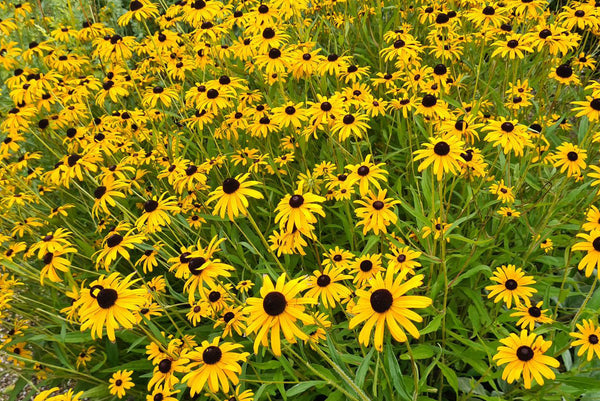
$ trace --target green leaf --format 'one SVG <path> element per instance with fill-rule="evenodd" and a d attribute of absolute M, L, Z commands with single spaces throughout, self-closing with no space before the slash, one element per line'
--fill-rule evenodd
<path fill-rule="evenodd" d="M 423 345 L 419 345 L 413 348 L 412 349 L 413 357 L 415 360 L 422 359 L 427 359 L 433 357 L 435 350 L 432 346 L 424 344 Z M 400 356 L 400 360 L 410 360 L 410 354 L 407 353 Z"/>
<path fill-rule="evenodd" d="M 363 361 L 357 370 L 355 380 L 356 385 L 361 388 L 362 388 L 369 368 L 370 362 L 374 353 L 375 349 L 371 347 L 371 349 L 364 359 Z"/>
<path fill-rule="evenodd" d="M 420 334 L 423 335 L 431 333 L 437 331 L 441 325 L 441 323 L 443 319 L 443 315 L 440 314 L 433 319 L 431 321 L 424 329 L 420 331 Z"/>
<path fill-rule="evenodd" d="M 556 381 L 569 386 L 584 390 L 600 390 L 600 380 L 596 380 L 588 378 L 582 377 L 569 377 L 565 378 L 557 377 Z"/>
<path fill-rule="evenodd" d="M 385 345 L 385 352 L 386 360 L 389 372 L 389 376 L 392 382 L 393 387 L 401 398 L 408 401 L 413 400 L 410 396 L 406 391 L 405 387 L 402 380 L 403 376 L 399 365 L 393 350 L 393 346 L 389 343 Z"/>
<path fill-rule="evenodd" d="M 443 375 L 446 379 L 448 383 L 455 391 L 456 393 L 458 390 L 458 378 L 455 372 L 451 368 L 444 364 L 440 362 L 437 363 L 437 364 L 441 371 Z"/>
<path fill-rule="evenodd" d="M 286 396 L 289 397 L 295 396 L 301 394 L 307 390 L 314 387 L 320 387 L 326 384 L 326 382 L 324 381 L 315 380 L 313 381 L 309 381 L 300 383 L 293 386 L 286 391 Z"/>

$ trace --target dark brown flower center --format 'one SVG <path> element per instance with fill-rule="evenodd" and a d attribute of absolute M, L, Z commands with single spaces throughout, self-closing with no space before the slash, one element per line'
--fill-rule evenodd
<path fill-rule="evenodd" d="M 328 286 L 331 282 L 331 278 L 327 275 L 323 274 L 324 275 L 319 276 L 317 280 L 317 285 L 320 287 L 324 287 Z"/>
<path fill-rule="evenodd" d="M 203 351 L 202 358 L 204 363 L 210 365 L 211 365 L 215 364 L 221 360 L 222 356 L 222 352 L 219 347 L 215 346 L 209 346 Z"/>
<path fill-rule="evenodd" d="M 501 124 L 501 127 L 502 131 L 507 132 L 512 132 L 514 129 L 514 124 L 513 124 L 510 122 L 505 122 Z"/>
<path fill-rule="evenodd" d="M 109 288 L 103 288 L 96 294 L 96 299 L 99 306 L 104 309 L 107 309 L 113 306 L 116 302 L 118 298 L 118 294 L 116 290 Z"/>
<path fill-rule="evenodd" d="M 164 374 L 164 373 L 168 373 L 171 369 L 172 365 L 172 361 L 170 359 L 166 359 L 161 360 L 158 366 L 159 371 Z"/>
<path fill-rule="evenodd" d="M 531 360 L 534 356 L 534 352 L 532 348 L 528 346 L 520 346 L 517 350 L 516 355 L 518 359 L 525 362 Z"/>
<path fill-rule="evenodd" d="M 223 181 L 222 188 L 224 193 L 227 194 L 232 194 L 236 192 L 239 188 L 240 186 L 240 182 L 234 178 L 228 178 Z"/>
<path fill-rule="evenodd" d="M 518 283 L 513 279 L 508 279 L 505 283 L 505 288 L 512 291 L 513 290 L 514 290 L 518 287 Z"/>
<path fill-rule="evenodd" d="M 372 261 L 368 260 L 365 260 L 361 262 L 359 266 L 361 271 L 365 272 L 369 272 L 373 267 L 373 265 Z"/>
<path fill-rule="evenodd" d="M 202 257 L 196 257 L 190 259 L 188 264 L 188 268 L 191 274 L 196 275 L 200 275 L 202 271 L 201 267 L 206 261 L 206 259 Z"/>
<path fill-rule="evenodd" d="M 154 200 L 147 200 L 149 201 L 145 202 L 144 207 L 145 212 L 150 213 L 154 211 L 158 208 L 159 205 L 158 201 Z"/>
<path fill-rule="evenodd" d="M 448 155 L 450 152 L 450 147 L 447 142 L 444 141 L 440 141 L 435 144 L 433 149 L 435 154 L 442 156 Z"/>
<path fill-rule="evenodd" d="M 304 198 L 300 195 L 294 195 L 290 198 L 289 203 L 289 205 L 293 208 L 299 208 L 304 202 Z"/>
<path fill-rule="evenodd" d="M 379 313 L 383 313 L 390 309 L 393 303 L 393 297 L 390 291 L 386 289 L 378 289 L 371 294 L 370 301 L 372 307 L 375 312 Z"/>
<path fill-rule="evenodd" d="M 556 75 L 562 78 L 568 78 L 572 76 L 573 75 L 573 71 L 571 66 L 567 64 L 563 64 L 556 68 Z"/>
<path fill-rule="evenodd" d="M 600 252 L 600 237 L 596 237 L 592 242 L 593 247 L 596 251 Z"/>
<path fill-rule="evenodd" d="M 277 316 L 281 314 L 286 310 L 287 302 L 285 296 L 281 293 L 277 291 L 272 291 L 266 295 L 263 301 L 263 308 L 266 313 L 271 316 Z"/>
<path fill-rule="evenodd" d="M 228 312 L 224 314 L 223 319 L 226 323 L 227 323 L 232 320 L 235 316 L 236 315 L 232 312 Z"/>
<path fill-rule="evenodd" d="M 541 316 L 541 309 L 535 306 L 531 306 L 528 310 L 529 315 L 535 318 L 537 318 Z"/>
<path fill-rule="evenodd" d="M 370 170 L 368 166 L 362 165 L 364 166 L 360 166 L 357 170 L 357 174 L 364 177 L 365 176 L 366 176 L 369 174 Z"/>
<path fill-rule="evenodd" d="M 106 244 L 109 247 L 114 247 L 118 245 L 123 241 L 123 237 L 119 234 L 113 234 L 107 239 Z"/>
<path fill-rule="evenodd" d="M 422 105 L 427 108 L 435 106 L 437 102 L 437 100 L 435 96 L 431 95 L 427 94 L 429 95 L 425 95 L 422 100 Z"/>

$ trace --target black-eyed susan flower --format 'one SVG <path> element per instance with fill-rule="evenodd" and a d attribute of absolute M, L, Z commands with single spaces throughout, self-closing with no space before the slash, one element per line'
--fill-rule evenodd
<path fill-rule="evenodd" d="M 95 352 L 96 348 L 93 346 L 91 346 L 86 349 L 84 349 L 78 354 L 76 363 L 76 367 L 79 369 L 80 366 L 86 366 L 88 361 L 89 363 L 92 359 L 92 357 Z"/>
<path fill-rule="evenodd" d="M 374 277 L 378 273 L 386 270 L 382 265 L 381 258 L 381 254 L 366 254 L 356 258 L 353 262 L 351 266 L 352 272 L 355 276 L 353 282 L 359 284 L 357 285 L 362 286 Z"/>
<path fill-rule="evenodd" d="M 330 266 L 334 266 L 338 268 L 344 269 L 348 269 L 351 265 L 352 260 L 354 257 L 353 253 L 337 246 L 333 248 L 326 251 L 323 255 L 324 259 L 322 263 L 324 267 Z"/>
<path fill-rule="evenodd" d="M 127 390 L 131 389 L 135 385 L 131 379 L 131 375 L 133 374 L 133 370 L 119 370 L 115 372 L 109 380 L 109 388 L 110 394 L 115 395 L 120 399 L 126 395 Z"/>
<path fill-rule="evenodd" d="M 154 401 L 158 400 L 165 401 L 177 401 L 177 398 L 173 397 L 175 395 L 180 391 L 178 390 L 174 390 L 162 387 L 156 387 L 151 393 L 146 396 L 146 401 Z"/>
<path fill-rule="evenodd" d="M 600 358 L 600 327 L 596 327 L 591 319 L 587 320 L 583 319 L 582 324 L 576 324 L 578 331 L 569 333 L 569 335 L 577 339 L 571 343 L 572 347 L 580 346 L 577 352 L 578 357 L 587 352 L 586 360 L 591 361 L 595 353 L 598 358 Z"/>
<path fill-rule="evenodd" d="M 488 131 L 488 133 L 484 139 L 489 142 L 493 142 L 494 146 L 500 145 L 502 148 L 504 153 L 507 154 L 513 151 L 518 156 L 522 156 L 525 148 L 532 146 L 531 136 L 528 132 L 527 128 L 516 120 L 509 120 L 502 119 L 491 121 L 483 128 L 484 131 Z"/>
<path fill-rule="evenodd" d="M 141 21 L 156 17 L 159 15 L 158 9 L 155 4 L 148 0 L 132 0 L 129 5 L 129 11 L 120 16 L 117 22 L 120 26 L 124 26 L 128 24 L 133 19 Z"/>
<path fill-rule="evenodd" d="M 500 215 L 504 217 L 511 217 L 516 218 L 520 217 L 521 213 L 521 212 L 515 210 L 509 207 L 502 207 L 496 212 Z"/>
<path fill-rule="evenodd" d="M 313 271 L 313 276 L 308 277 L 308 285 L 309 289 L 306 293 L 306 296 L 312 298 L 320 300 L 325 308 L 333 308 L 338 304 L 340 300 L 347 297 L 352 292 L 350 288 L 339 282 L 343 280 L 352 279 L 352 275 L 343 274 L 343 269 L 328 266 L 323 269 L 323 271 L 317 270 Z"/>
<path fill-rule="evenodd" d="M 224 219 L 226 214 L 231 221 L 240 214 L 246 217 L 249 203 L 247 197 L 258 199 L 263 199 L 263 195 L 252 187 L 261 184 L 257 181 L 247 181 L 249 174 L 242 174 L 235 177 L 226 178 L 221 185 L 208 195 L 207 205 L 217 200 L 212 213 L 219 216 Z"/>
<path fill-rule="evenodd" d="M 502 203 L 514 203 L 515 197 L 513 191 L 513 187 L 506 186 L 503 179 L 497 184 L 495 183 L 490 186 L 490 192 L 498 197 L 498 200 L 502 201 Z"/>
<path fill-rule="evenodd" d="M 444 135 L 438 138 L 430 138 L 429 143 L 424 144 L 425 149 L 418 150 L 414 152 L 414 160 L 417 161 L 423 159 L 418 168 L 419 173 L 424 170 L 429 166 L 433 164 L 433 174 L 435 174 L 438 180 L 442 180 L 444 173 L 448 173 L 457 174 L 460 170 L 460 166 L 458 161 L 463 150 L 464 143 L 454 136 L 448 135 Z"/>
<path fill-rule="evenodd" d="M 282 274 L 277 280 L 275 286 L 267 275 L 263 276 L 263 285 L 260 291 L 260 297 L 251 297 L 246 300 L 247 305 L 244 311 L 248 316 L 247 334 L 255 333 L 256 337 L 254 341 L 254 352 L 258 354 L 259 346 L 269 346 L 269 336 L 272 352 L 277 356 L 281 356 L 281 333 L 289 343 L 296 343 L 298 339 L 307 341 L 308 337 L 297 325 L 298 320 L 306 325 L 312 324 L 313 320 L 311 316 L 305 313 L 305 305 L 317 303 L 316 299 L 300 296 L 300 292 L 306 289 L 307 284 L 304 278 L 293 279 L 286 282 L 286 274 Z"/>
<path fill-rule="evenodd" d="M 386 182 L 388 172 L 381 168 L 386 163 L 380 163 L 376 164 L 371 161 L 373 155 L 369 154 L 365 158 L 364 162 L 353 165 L 345 166 L 350 172 L 347 178 L 350 182 L 359 184 L 360 195 L 365 196 L 369 191 L 371 185 L 380 190 L 381 189 L 380 182 Z"/>
<path fill-rule="evenodd" d="M 390 251 L 392 252 L 384 256 L 388 259 L 388 269 L 391 269 L 395 271 L 402 271 L 407 270 L 409 273 L 414 275 L 415 273 L 414 269 L 421 266 L 421 265 L 416 259 L 421 256 L 422 252 L 412 250 L 411 248 L 406 246 L 402 247 L 393 247 Z"/>
<path fill-rule="evenodd" d="M 536 323 L 544 324 L 545 323 L 552 323 L 552 319 L 545 315 L 549 311 L 541 309 L 543 302 L 543 300 L 534 305 L 532 305 L 529 299 L 525 299 L 524 303 L 516 306 L 516 312 L 510 314 L 511 317 L 520 317 L 516 324 L 522 329 L 534 330 Z"/>
<path fill-rule="evenodd" d="M 543 354 L 552 346 L 552 341 L 545 341 L 542 336 L 538 336 L 534 333 L 530 333 L 526 330 L 522 330 L 520 335 L 511 333 L 509 337 L 499 340 L 503 345 L 498 348 L 498 352 L 492 357 L 499 366 L 509 364 L 503 369 L 502 379 L 511 383 L 523 376 L 525 389 L 531 389 L 532 379 L 540 385 L 544 384 L 543 378 L 554 379 L 556 374 L 548 367 L 558 368 L 559 364 L 557 359 Z"/>
<path fill-rule="evenodd" d="M 148 383 L 148 390 L 160 386 L 164 388 L 172 389 L 180 380 L 174 373 L 180 373 L 187 372 L 187 364 L 189 360 L 186 356 L 186 351 L 181 352 L 178 341 L 169 341 L 166 352 L 162 352 L 157 355 L 152 355 L 152 363 L 154 366 L 152 377 Z"/>
<path fill-rule="evenodd" d="M 235 389 L 234 393 L 226 395 L 226 400 L 231 401 L 253 401 L 254 399 L 254 395 L 253 391 L 248 389 L 246 390 L 242 390 L 240 386 L 238 384 Z"/>
<path fill-rule="evenodd" d="M 561 173 L 566 171 L 568 177 L 580 175 L 582 169 L 585 169 L 586 165 L 587 151 L 576 145 L 567 142 L 563 142 L 557 149 L 556 153 L 552 157 L 555 167 L 560 168 Z"/>
<path fill-rule="evenodd" d="M 171 222 L 171 218 L 170 214 L 179 210 L 175 196 L 167 196 L 167 193 L 163 193 L 160 197 L 153 197 L 145 202 L 143 205 L 144 212 L 136 221 L 136 228 L 140 231 L 150 234 L 161 231 L 161 227 L 169 225 Z"/>
<path fill-rule="evenodd" d="M 54 252 L 47 252 L 41 259 L 44 266 L 40 273 L 40 284 L 44 286 L 44 279 L 46 276 L 53 282 L 61 282 L 62 280 L 57 273 L 57 270 L 63 272 L 69 272 L 71 263 L 70 260 L 62 256 L 72 253 L 76 253 L 77 249 L 74 247 L 66 247 Z"/>
<path fill-rule="evenodd" d="M 390 198 L 386 198 L 387 190 L 379 190 L 377 195 L 371 192 L 364 199 L 355 201 L 356 204 L 361 206 L 355 209 L 356 216 L 360 219 L 356 227 L 363 225 L 363 235 L 365 235 L 370 231 L 377 235 L 381 232 L 386 233 L 388 225 L 397 223 L 398 217 L 393 209 L 394 205 L 400 204 L 400 201 Z"/>
<path fill-rule="evenodd" d="M 233 336 L 233 330 L 240 336 L 242 336 L 246 329 L 246 323 L 245 325 L 246 317 L 241 306 L 236 307 L 228 306 L 220 312 L 220 316 L 215 322 L 213 328 L 218 328 L 223 326 L 222 338 Z"/>
<path fill-rule="evenodd" d="M 497 268 L 490 280 L 497 282 L 498 284 L 487 286 L 484 288 L 489 291 L 488 298 L 497 297 L 493 300 L 496 303 L 502 300 L 509 309 L 513 305 L 513 300 L 516 305 L 521 305 L 521 302 L 531 297 L 538 290 L 529 286 L 536 283 L 532 276 L 526 276 L 522 268 L 518 268 L 514 265 L 509 264 Z"/>
<path fill-rule="evenodd" d="M 340 142 L 343 142 L 351 136 L 354 136 L 358 138 L 362 138 L 370 127 L 368 124 L 369 118 L 367 115 L 360 113 L 348 113 L 335 120 L 335 122 L 332 128 L 332 132 L 338 136 Z"/>
<path fill-rule="evenodd" d="M 236 352 L 243 345 L 226 342 L 220 343 L 220 337 L 216 336 L 212 341 L 203 341 L 201 345 L 188 352 L 186 356 L 190 361 L 187 366 L 189 372 L 182 379 L 190 389 L 190 393 L 192 397 L 196 394 L 201 392 L 207 383 L 211 392 L 216 392 L 221 390 L 226 393 L 229 391 L 230 383 L 236 386 L 239 382 L 238 376 L 243 372 L 240 363 L 246 361 L 249 354 L 245 352 L 240 353 Z"/>
<path fill-rule="evenodd" d="M 184 256 L 184 263 L 177 268 L 183 271 L 181 276 L 188 277 L 184 286 L 184 291 L 188 293 L 188 303 L 194 302 L 197 290 L 201 292 L 204 285 L 216 285 L 215 281 L 220 277 L 231 277 L 230 271 L 234 270 L 233 266 L 223 262 L 219 259 L 214 257 L 214 254 L 220 250 L 219 245 L 226 239 L 215 236 L 206 247 L 198 247 L 199 249 Z"/>
<path fill-rule="evenodd" d="M 434 238 L 432 239 L 437 240 L 442 237 L 446 237 L 445 238 L 448 243 L 451 239 L 445 235 L 449 228 L 450 228 L 450 224 L 443 222 L 441 218 L 439 217 L 432 221 L 431 226 L 424 226 L 422 229 L 422 238 L 427 238 L 430 234 Z"/>
<path fill-rule="evenodd" d="M 209 316 L 208 305 L 204 300 L 199 300 L 196 302 L 191 304 L 189 311 L 186 315 L 186 317 L 191 324 L 195 327 L 199 324 L 202 318 Z"/>
<path fill-rule="evenodd" d="M 576 235 L 585 240 L 577 243 L 571 249 L 575 251 L 587 251 L 586 255 L 581 260 L 578 264 L 578 270 L 585 270 L 585 276 L 589 277 L 597 266 L 600 261 L 600 230 L 594 229 L 589 234 L 585 233 L 580 233 Z"/>
<path fill-rule="evenodd" d="M 119 255 L 129 261 L 130 257 L 128 250 L 134 249 L 136 244 L 141 244 L 146 237 L 142 234 L 134 234 L 133 230 L 129 230 L 124 236 L 117 232 L 110 232 L 104 239 L 103 244 L 103 248 L 97 252 L 96 263 L 96 268 L 101 265 L 108 271 L 113 263 Z"/>
<path fill-rule="evenodd" d="M 284 196 L 275 209 L 276 214 L 275 223 L 279 225 L 280 229 L 290 231 L 298 230 L 304 233 L 312 231 L 317 220 L 315 213 L 325 218 L 325 213 L 321 205 L 325 200 L 325 198 L 309 192 L 305 192 L 300 188 L 292 195 L 288 194 Z"/>
<path fill-rule="evenodd" d="M 571 103 L 579 106 L 572 109 L 573 111 L 577 112 L 576 117 L 586 116 L 591 122 L 600 120 L 600 98 L 590 96 L 586 96 L 586 101 L 575 101 Z"/>
<path fill-rule="evenodd" d="M 431 305 L 432 299 L 422 296 L 410 296 L 405 294 L 409 291 L 422 285 L 424 276 L 418 275 L 404 282 L 408 271 L 400 272 L 396 275 L 392 270 L 388 270 L 384 276 L 379 272 L 371 282 L 368 290 L 360 289 L 356 291 L 358 298 L 357 305 L 347 312 L 355 315 L 350 321 L 348 328 L 352 329 L 361 323 L 365 323 L 359 334 L 359 342 L 365 346 L 369 345 L 372 331 L 375 327 L 374 345 L 376 349 L 381 352 L 383 347 L 384 333 L 385 326 L 389 330 L 395 340 L 402 342 L 407 341 L 406 330 L 415 338 L 419 338 L 419 331 L 411 321 L 422 322 L 422 317 L 411 310 L 417 308 L 425 308 Z"/>
<path fill-rule="evenodd" d="M 492 53 L 492 57 L 499 55 L 499 56 L 504 58 L 506 57 L 511 60 L 524 58 L 525 54 L 533 52 L 533 50 L 530 46 L 528 37 L 518 34 L 511 34 L 506 36 L 506 38 L 499 40 L 492 44 L 497 48 Z"/>
<path fill-rule="evenodd" d="M 587 222 L 582 225 L 583 230 L 590 232 L 594 230 L 600 230 L 600 210 L 592 204 L 586 214 L 586 220 Z"/>
<path fill-rule="evenodd" d="M 136 320 L 133 312 L 138 310 L 146 301 L 146 289 L 130 289 L 134 282 L 132 280 L 133 274 L 123 277 L 116 272 L 107 277 L 103 275 L 90 283 L 88 288 L 82 289 L 80 298 L 75 301 L 74 306 L 77 310 L 81 324 L 81 332 L 91 328 L 91 338 L 102 337 L 104 326 L 108 337 L 111 341 L 115 341 L 115 331 L 121 327 L 132 328 Z"/>

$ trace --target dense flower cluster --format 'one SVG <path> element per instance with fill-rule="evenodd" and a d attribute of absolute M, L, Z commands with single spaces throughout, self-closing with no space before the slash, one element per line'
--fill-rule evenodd
<path fill-rule="evenodd" d="M 600 83 L 596 65 L 600 20 L 597 2 L 577 1 L 560 4 L 543 0 L 403 2 L 399 1 L 182 0 L 175 2 L 131 0 L 125 10 L 110 2 L 68 3 L 69 12 L 42 3 L 0 3 L 0 211 L 0 351 L 6 354 L 11 369 L 48 387 L 29 395 L 36 401 L 67 401 L 131 397 L 151 401 L 171 401 L 199 397 L 243 401 L 284 398 L 345 400 L 516 399 L 546 379 L 557 383 L 538 388 L 539 394 L 572 399 L 591 393 L 585 378 L 597 378 L 600 355 L 597 278 L 600 261 L 600 213 L 597 207 Z M 508 385 L 522 378 L 524 388 Z"/>

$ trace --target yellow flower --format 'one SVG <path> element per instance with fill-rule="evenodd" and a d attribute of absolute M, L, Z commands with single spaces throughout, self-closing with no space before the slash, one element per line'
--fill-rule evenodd
<path fill-rule="evenodd" d="M 370 283 L 369 290 L 357 289 L 358 300 L 356 305 L 347 311 L 355 316 L 350 321 L 348 328 L 352 329 L 361 323 L 365 323 L 359 334 L 359 342 L 367 347 L 370 342 L 371 332 L 375 326 L 374 344 L 376 349 L 381 352 L 383 347 L 384 333 L 384 328 L 387 327 L 395 341 L 407 342 L 406 330 L 415 338 L 419 338 L 419 331 L 411 321 L 421 322 L 423 318 L 413 311 L 414 308 L 426 308 L 432 304 L 432 299 L 422 296 L 411 296 L 405 295 L 409 290 L 419 287 L 423 282 L 423 275 L 418 275 L 404 282 L 408 271 L 402 271 L 397 275 L 389 268 L 385 275 L 378 273 Z"/>
<path fill-rule="evenodd" d="M 500 365 L 509 364 L 504 368 L 502 379 L 511 383 L 523 376 L 525 389 L 531 388 L 532 379 L 540 385 L 544 384 L 543 377 L 550 379 L 555 379 L 555 374 L 548 366 L 556 368 L 559 367 L 559 362 L 554 358 L 543 354 L 552 346 L 552 341 L 544 341 L 541 336 L 538 337 L 535 333 L 529 334 L 526 330 L 522 330 L 519 336 L 513 333 L 508 337 L 499 341 L 504 345 L 498 347 L 498 352 L 492 358 Z"/>
<path fill-rule="evenodd" d="M 115 395 L 120 399 L 126 395 L 126 391 L 134 387 L 135 385 L 131 379 L 133 371 L 129 370 L 120 370 L 115 372 L 109 380 L 110 385 L 109 386 L 110 394 Z"/>
<path fill-rule="evenodd" d="M 188 352 L 186 356 L 190 361 L 186 368 L 190 370 L 182 379 L 190 389 L 190 394 L 192 397 L 196 394 L 201 392 L 207 383 L 212 392 L 217 392 L 221 390 L 226 393 L 230 390 L 230 382 L 236 386 L 239 382 L 238 376 L 243 372 L 239 362 L 245 362 L 249 354 L 245 352 L 237 353 L 234 351 L 244 346 L 237 344 L 226 342 L 219 344 L 221 338 L 217 336 L 211 342 L 204 340 L 200 347 L 195 347 L 193 351 Z"/>

